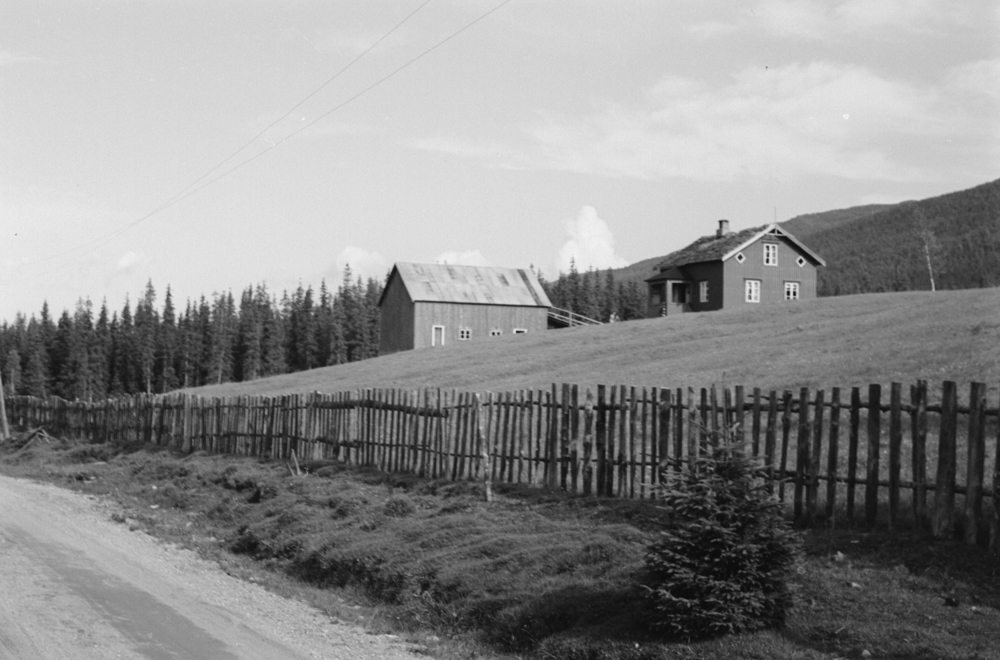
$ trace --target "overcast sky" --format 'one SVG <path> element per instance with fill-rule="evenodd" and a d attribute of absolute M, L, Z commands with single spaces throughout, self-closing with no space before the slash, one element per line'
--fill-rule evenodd
<path fill-rule="evenodd" d="M 294 1 L 160 0 L 2 0 L 0 21 L 0 321 L 38 311 L 46 299 L 56 314 L 85 296 L 120 310 L 127 293 L 134 301 L 150 278 L 161 296 L 169 283 L 178 302 L 265 281 L 274 291 L 339 279 L 345 263 L 366 276 L 382 277 L 394 261 L 470 263 L 510 267 L 536 266 L 551 278 L 574 257 L 581 269 L 622 265 L 676 250 L 728 218 L 737 229 L 833 208 L 925 198 L 1000 178 L 1000 5 L 991 0 L 736 1 L 512 0 L 403 69 L 406 64 L 497 6 L 500 0 Z M 197 185 L 210 184 L 179 201 L 170 201 L 264 130 L 261 136 Z M 253 161 L 213 183 L 212 179 L 259 153 Z M 364 52 L 416 9 L 420 9 L 368 53 Z M 323 85 L 361 54 L 347 72 Z"/>

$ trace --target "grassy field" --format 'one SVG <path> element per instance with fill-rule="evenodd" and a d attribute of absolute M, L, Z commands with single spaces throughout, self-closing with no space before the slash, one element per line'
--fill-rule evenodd
<path fill-rule="evenodd" d="M 653 385 L 666 387 L 724 385 L 796 390 L 800 387 L 848 387 L 897 381 L 908 385 L 918 379 L 927 379 L 936 397 L 942 380 L 956 380 L 965 396 L 970 380 L 987 382 L 991 401 L 996 400 L 1000 377 L 1000 288 L 976 290 L 857 295 L 805 301 L 799 304 L 697 314 L 472 341 L 436 349 L 403 352 L 370 360 L 253 381 L 200 388 L 192 391 L 203 395 L 276 394 L 313 391 L 334 392 L 367 387 L 438 387 L 493 391 L 549 387 L 552 383 Z"/>
<path fill-rule="evenodd" d="M 973 660 L 1000 657 L 1000 584 L 997 560 L 982 549 L 905 534 L 893 537 L 856 531 L 813 532 L 803 535 L 804 550 L 789 580 L 795 601 L 785 629 L 690 643 L 659 639 L 645 630 L 646 609 L 639 584 L 644 550 L 664 523 L 664 513 L 649 502 L 570 497 L 545 490 L 498 485 L 497 501 L 487 504 L 474 484 L 431 481 L 324 463 L 307 464 L 308 476 L 294 476 L 284 465 L 202 454 L 184 456 L 150 448 L 39 442 L 20 452 L 14 442 L 0 447 L 0 469 L 9 474 L 45 479 L 111 500 L 110 518 L 132 529 L 191 547 L 218 560 L 228 572 L 263 584 L 278 593 L 307 600 L 334 617 L 402 635 L 433 658 L 558 658 L 590 660 L 793 658 L 810 660 L 863 657 L 865 650 L 874 658 Z"/>

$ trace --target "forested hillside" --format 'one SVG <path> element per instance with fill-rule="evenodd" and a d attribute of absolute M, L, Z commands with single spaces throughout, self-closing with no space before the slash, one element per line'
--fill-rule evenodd
<path fill-rule="evenodd" d="M 176 308 L 169 286 L 159 308 L 155 288 L 149 283 L 142 298 L 132 305 L 127 299 L 120 311 L 110 311 L 104 302 L 96 315 L 90 300 L 80 301 L 72 312 L 66 310 L 55 320 L 44 303 L 38 316 L 17 315 L 13 323 L 0 325 L 0 368 L 7 391 L 38 396 L 55 395 L 70 399 L 97 400 L 110 396 L 140 392 L 165 392 L 181 387 L 241 381 L 364 359 L 378 354 L 379 332 L 378 302 L 383 284 L 373 279 L 353 279 L 349 268 L 341 285 L 333 293 L 322 283 L 318 293 L 300 285 L 290 296 L 287 292 L 279 299 L 262 284 L 244 290 L 237 301 L 231 292 L 214 294 L 210 300 L 188 301 L 181 312 Z"/>
<path fill-rule="evenodd" d="M 834 218 L 833 222 L 809 222 L 808 216 L 791 220 L 783 225 L 826 260 L 828 267 L 819 269 L 818 292 L 820 296 L 891 291 L 924 290 L 935 289 L 961 289 L 1000 286 L 1000 179 L 971 189 L 914 202 L 907 202 L 872 212 L 865 211 L 866 207 L 839 212 L 863 211 L 853 218 Z"/>

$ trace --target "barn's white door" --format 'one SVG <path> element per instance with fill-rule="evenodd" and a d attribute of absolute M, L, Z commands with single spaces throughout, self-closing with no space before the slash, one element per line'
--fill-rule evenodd
<path fill-rule="evenodd" d="M 445 341 L 445 327 L 441 325 L 434 325 L 432 331 L 432 346 L 440 346 L 444 345 Z"/>

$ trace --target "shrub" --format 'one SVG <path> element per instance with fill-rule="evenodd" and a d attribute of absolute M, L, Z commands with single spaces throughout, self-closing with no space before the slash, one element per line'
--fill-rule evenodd
<path fill-rule="evenodd" d="M 736 445 L 710 450 L 710 454 L 684 463 L 678 471 L 665 472 L 658 494 L 664 507 L 670 512 L 671 524 L 649 548 L 645 558 L 644 588 L 652 609 L 652 627 L 674 637 L 689 639 L 782 626 L 791 600 L 785 581 L 799 543 L 785 520 L 778 502 L 767 494 L 759 466 Z"/>

